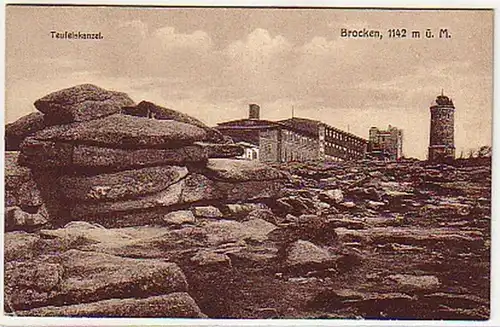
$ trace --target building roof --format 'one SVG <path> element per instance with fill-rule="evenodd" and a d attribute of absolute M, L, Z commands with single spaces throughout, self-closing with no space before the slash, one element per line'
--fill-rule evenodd
<path fill-rule="evenodd" d="M 241 119 L 219 123 L 218 123 L 216 127 L 218 129 L 251 129 L 255 128 L 257 129 L 270 127 L 277 126 L 276 122 L 265 120 L 256 119 L 252 119 L 244 118 L 246 119 Z"/>
<path fill-rule="evenodd" d="M 218 123 L 215 128 L 222 131 L 225 130 L 256 130 L 272 128 L 284 128 L 306 135 L 315 137 L 319 137 L 319 126 L 326 126 L 331 129 L 362 141 L 367 142 L 367 140 L 348 132 L 346 132 L 317 120 L 305 118 L 294 117 L 288 119 L 282 120 L 275 122 L 275 121 L 252 119 L 245 118 L 221 123 Z M 249 139 L 244 141 L 250 141 Z"/>
<path fill-rule="evenodd" d="M 284 126 L 288 128 L 308 135 L 317 136 L 319 135 L 319 127 L 322 123 L 320 121 L 304 118 L 293 117 L 289 119 L 278 121 L 279 124 Z"/>

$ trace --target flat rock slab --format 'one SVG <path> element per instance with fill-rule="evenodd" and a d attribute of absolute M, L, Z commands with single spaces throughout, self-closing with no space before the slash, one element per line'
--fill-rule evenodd
<path fill-rule="evenodd" d="M 82 144 L 97 145 L 113 148 L 174 148 L 200 141 L 206 139 L 206 132 L 202 129 L 196 126 L 171 120 L 158 120 L 119 114 L 115 114 L 104 118 L 78 123 L 67 125 L 55 126 L 47 128 L 34 134 L 34 138 L 38 140 L 66 142 L 73 142 Z"/>
<path fill-rule="evenodd" d="M 354 230 L 341 227 L 334 229 L 340 241 L 345 242 L 357 241 L 370 242 L 377 244 L 382 244 L 395 243 L 421 246 L 426 245 L 433 246 L 441 243 L 447 246 L 458 246 L 462 245 L 471 246 L 482 247 L 484 243 L 483 233 L 476 231 L 468 231 L 445 228 L 429 228 L 399 227 L 378 227 Z M 459 247 L 455 249 L 459 250 Z"/>
<path fill-rule="evenodd" d="M 188 163 L 201 162 L 205 162 L 208 158 L 206 153 L 200 146 L 188 146 L 172 149 L 119 149 L 85 145 L 74 145 L 67 143 L 63 143 L 48 141 L 41 141 L 28 137 L 22 145 L 22 152 L 20 156 L 20 163 L 26 166 L 39 168 L 62 167 L 74 166 L 83 168 L 98 169 L 107 169 L 120 170 L 158 165 L 177 165 L 182 166 Z"/>
<path fill-rule="evenodd" d="M 5 292 L 14 310 L 25 310 L 43 306 L 85 303 L 114 298 L 142 297 L 187 291 L 187 284 L 184 274 L 176 264 L 157 260 L 123 258 L 111 255 L 93 252 L 87 252 L 76 250 L 70 250 L 60 254 L 42 257 L 36 260 L 24 262 L 7 262 L 5 266 Z"/>
<path fill-rule="evenodd" d="M 259 181 L 266 180 L 283 179 L 284 175 L 278 170 L 256 161 L 243 160 L 219 158 L 209 159 L 206 169 L 206 175 L 216 180 L 229 181 Z"/>
<path fill-rule="evenodd" d="M 132 198 L 158 192 L 177 182 L 188 174 L 187 168 L 178 166 L 157 166 L 133 170 L 127 170 L 114 173 L 89 176 L 62 176 L 58 182 L 63 195 L 66 198 L 74 200 L 100 201 L 124 199 Z"/>
<path fill-rule="evenodd" d="M 64 306 L 51 306 L 16 312 L 17 316 L 62 317 L 118 317 L 141 318 L 206 318 L 196 303 L 188 293 L 182 292 L 178 292 L 165 295 L 155 296 L 144 298 L 110 299 L 89 303 Z"/>
<path fill-rule="evenodd" d="M 256 219 L 241 223 L 240 222 L 225 220 L 220 220 L 207 223 L 203 228 L 207 236 L 207 243 L 212 246 L 231 242 L 235 242 L 250 239 L 257 242 L 263 242 L 268 239 L 268 234 L 278 228 L 274 225 L 261 219 Z"/>
<path fill-rule="evenodd" d="M 194 216 L 198 217 L 211 218 L 222 218 L 223 216 L 221 212 L 217 207 L 211 206 L 196 206 L 198 207 L 193 207 L 191 210 L 194 215 Z"/>
<path fill-rule="evenodd" d="M 134 105 L 134 101 L 125 93 L 113 91 L 109 91 L 91 84 L 82 84 L 51 93 L 35 101 L 34 106 L 41 112 L 51 117 L 51 121 L 56 119 L 60 123 L 86 121 L 120 112 L 122 107 Z"/>
<path fill-rule="evenodd" d="M 128 245 L 135 239 L 125 231 L 107 229 L 99 225 L 81 221 L 72 221 L 64 226 L 63 228 L 53 229 L 43 229 L 38 232 L 44 238 L 65 240 L 67 241 L 80 239 L 82 245 L 88 245 L 105 242 L 106 243 L 111 243 L 120 246 Z"/>
<path fill-rule="evenodd" d="M 213 181 L 202 175 L 196 174 L 192 174 L 178 182 L 155 194 L 147 195 L 139 198 L 121 201 L 113 201 L 91 202 L 79 203 L 72 208 L 71 215 L 73 219 L 79 219 L 95 221 L 107 226 L 97 215 L 106 215 L 115 212 L 124 212 L 136 210 L 141 210 L 170 207 L 175 205 L 217 200 L 223 202 L 233 202 L 255 200 L 275 197 L 283 185 L 278 181 L 253 181 L 237 183 L 226 183 Z M 145 222 L 141 220 L 141 225 Z"/>
<path fill-rule="evenodd" d="M 140 226 L 120 228 L 105 228 L 81 221 L 73 222 L 62 228 L 52 230 L 44 229 L 40 231 L 40 237 L 22 233 L 7 233 L 6 242 L 6 257 L 16 260 L 23 258 L 30 258 L 35 255 L 51 253 L 55 250 L 65 253 L 65 247 L 70 246 L 78 250 L 105 253 L 124 257 L 153 258 L 161 258 L 165 260 L 172 260 L 176 258 L 188 259 L 193 256 L 192 250 L 201 249 L 208 250 L 221 245 L 234 244 L 238 251 L 246 249 L 249 254 L 255 248 L 263 250 L 264 256 L 268 256 L 267 245 L 268 235 L 278 227 L 261 219 L 255 219 L 243 222 L 224 220 L 218 220 L 208 221 L 199 226 L 186 225 L 178 229 L 162 226 Z M 231 252 L 231 248 L 223 246 L 217 253 Z M 248 246 L 246 242 L 262 243 L 262 246 Z"/>

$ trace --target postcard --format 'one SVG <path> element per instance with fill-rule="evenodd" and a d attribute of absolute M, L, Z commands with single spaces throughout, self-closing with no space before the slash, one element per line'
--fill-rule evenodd
<path fill-rule="evenodd" d="M 492 316 L 491 268 L 493 85 L 494 9 L 439 9 L 291 7 L 247 7 L 8 4 L 6 8 L 4 159 L 4 320 L 20 324 L 38 318 L 90 318 L 93 325 L 111 318 L 174 318 L 181 323 L 239 322 L 304 324 L 350 322 L 437 321 L 488 324 Z"/>

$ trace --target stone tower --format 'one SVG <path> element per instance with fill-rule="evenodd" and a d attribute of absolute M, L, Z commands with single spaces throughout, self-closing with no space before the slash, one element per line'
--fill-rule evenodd
<path fill-rule="evenodd" d="M 449 160 L 455 158 L 454 131 L 454 114 L 455 108 L 451 99 L 446 96 L 441 91 L 441 95 L 437 96 L 436 100 L 430 106 L 431 117 L 430 128 L 430 141 L 428 153 L 428 160 L 437 162 Z"/>

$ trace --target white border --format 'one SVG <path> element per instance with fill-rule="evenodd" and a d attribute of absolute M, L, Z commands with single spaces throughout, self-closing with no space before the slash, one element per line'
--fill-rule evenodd
<path fill-rule="evenodd" d="M 133 319 L 111 318 L 100 319 L 82 318 L 23 318 L 0 316 L 0 326 L 158 326 L 313 326 L 411 326 L 415 327 L 426 326 L 485 326 L 500 327 L 500 283 L 495 277 L 500 275 L 500 227 L 498 221 L 500 213 L 498 205 L 500 200 L 500 183 L 499 161 L 500 121 L 498 110 L 500 89 L 498 81 L 499 73 L 497 66 L 500 51 L 499 44 L 500 27 L 495 21 L 494 42 L 494 73 L 493 148 L 492 182 L 491 259 L 491 318 L 487 321 L 454 321 L 364 320 L 244 320 L 200 319 L 157 319 L 137 318 Z M 139 1 L 113 0 L 86 0 L 60 1 L 34 0 L 29 1 L 15 0 L 8 0 L 4 4 L 41 4 L 76 5 L 171 6 L 234 6 L 291 7 L 337 7 L 402 8 L 420 8 L 431 9 L 454 8 L 491 8 L 496 10 L 500 8 L 500 1 L 495 1 L 410 1 L 401 2 L 395 1 L 347 1 L 295 0 L 248 0 L 240 1 L 218 0 Z M 4 63 L 1 69 L 1 87 L 5 91 L 5 39 L 1 42 L 0 61 Z M 1 32 L 5 38 L 5 5 L 0 8 Z M 5 93 L 0 91 L 0 101 L 3 105 L 0 116 L 4 121 L 5 99 Z M 4 194 L 4 170 L 0 169 L 1 193 Z M 0 235 L 0 242 L 3 248 L 3 231 Z M 0 291 L 3 295 L 3 283 L 0 283 Z M 3 168 L 4 162 L 3 154 L 0 161 Z M 3 270 L 1 268 L 0 277 L 3 282 Z M 0 128 L 3 135 L 4 129 L 3 122 Z M 3 266 L 3 250 L 0 257 Z M 2 206 L 1 212 L 2 216 L 4 210 Z M 4 146 L 1 141 L 2 151 Z M 3 220 L 0 224 L 3 227 Z"/>

